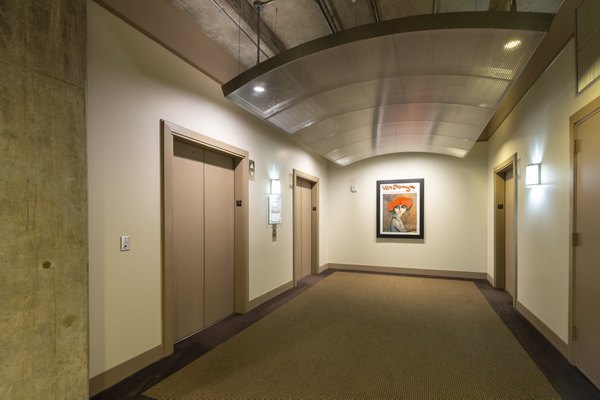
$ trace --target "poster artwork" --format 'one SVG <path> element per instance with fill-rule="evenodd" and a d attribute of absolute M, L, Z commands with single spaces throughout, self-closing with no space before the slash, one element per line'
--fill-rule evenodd
<path fill-rule="evenodd" d="M 401 180 L 395 180 L 377 181 L 377 237 L 404 238 L 424 238 L 423 213 L 423 205 L 424 183 L 424 179 L 403 179 Z"/>

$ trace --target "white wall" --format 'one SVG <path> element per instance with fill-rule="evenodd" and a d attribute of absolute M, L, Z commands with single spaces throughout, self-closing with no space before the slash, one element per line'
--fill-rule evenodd
<path fill-rule="evenodd" d="M 219 85 L 106 11 L 95 3 L 88 1 L 88 96 L 87 100 L 88 134 L 90 281 L 90 377 L 95 376 L 159 345 L 161 341 L 161 238 L 160 118 L 249 151 L 251 159 L 256 161 L 256 179 L 249 184 L 250 244 L 249 275 L 251 300 L 292 280 L 292 192 L 288 185 L 288 175 L 295 168 L 320 178 L 323 185 L 327 187 L 327 161 L 308 153 L 286 137 L 234 106 L 224 99 Z M 270 179 L 278 176 L 282 179 L 283 222 L 278 230 L 279 236 L 276 242 L 271 241 L 271 230 L 267 222 L 267 196 Z M 119 252 L 119 235 L 131 235 L 131 252 Z M 327 235 L 322 233 L 320 247 L 321 265 L 327 262 Z M 322 191 L 320 202 L 326 204 L 326 191 Z M 325 233 L 327 220 L 322 216 L 321 226 Z"/>
<path fill-rule="evenodd" d="M 431 154 L 401 154 L 382 156 L 366 160 L 343 168 L 330 165 L 328 194 L 329 200 L 329 262 L 334 263 L 471 272 L 486 272 L 486 177 L 485 173 L 486 159 L 486 144 L 479 142 L 465 159 Z M 376 180 L 424 178 L 425 195 L 424 200 L 425 238 L 423 242 L 416 240 L 376 239 Z M 358 185 L 358 193 L 351 193 L 350 185 Z"/>
<path fill-rule="evenodd" d="M 572 40 L 498 129 L 489 142 L 488 167 L 487 175 L 491 179 L 494 167 L 517 152 L 519 161 L 518 200 L 518 220 L 517 224 L 518 246 L 517 252 L 518 274 L 518 301 L 533 313 L 566 343 L 568 335 L 569 276 L 569 215 L 570 211 L 569 196 L 570 190 L 569 117 L 600 94 L 600 86 L 597 84 L 576 96 L 574 42 Z M 488 273 L 493 276 L 494 241 L 493 224 L 493 179 L 488 181 Z M 542 162 L 542 187 L 525 187 L 524 182 L 525 165 L 536 162 Z"/>

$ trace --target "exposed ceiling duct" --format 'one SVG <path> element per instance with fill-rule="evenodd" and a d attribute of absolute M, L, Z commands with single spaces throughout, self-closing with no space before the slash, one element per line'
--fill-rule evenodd
<path fill-rule="evenodd" d="M 505 93 L 526 64 L 549 28 L 554 14 L 527 12 L 461 12 L 413 16 L 363 25 L 314 40 L 282 52 L 244 72 L 223 86 L 223 92 L 227 98 L 339 165 L 346 165 L 369 157 L 396 152 L 430 152 L 464 157 L 472 147 L 496 110 Z M 373 14 L 378 15 L 377 5 L 373 2 Z"/>

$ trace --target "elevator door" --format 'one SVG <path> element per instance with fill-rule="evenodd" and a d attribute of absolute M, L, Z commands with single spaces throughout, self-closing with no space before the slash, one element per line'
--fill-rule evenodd
<path fill-rule="evenodd" d="M 504 203 L 505 211 L 505 289 L 514 299 L 515 291 L 516 256 L 515 251 L 515 210 L 514 201 L 515 195 L 514 186 L 514 174 L 512 168 L 505 172 L 504 176 L 505 194 L 505 199 Z"/>
<path fill-rule="evenodd" d="M 178 341 L 233 313 L 234 307 L 234 241 L 234 186 L 233 159 L 186 143 L 175 141 L 173 163 L 173 252 L 174 340 Z"/>
<path fill-rule="evenodd" d="M 234 309 L 234 180 L 233 159 L 221 154 L 205 151 L 205 254 L 205 326 L 209 325 L 220 320 L 233 313 Z"/>
<path fill-rule="evenodd" d="M 174 309 L 174 337 L 176 341 L 181 339 L 203 328 L 204 324 L 204 168 L 204 150 L 175 140 L 174 145 L 173 170 L 173 259 L 174 269 L 173 273 Z"/>
<path fill-rule="evenodd" d="M 312 217 L 312 183 L 309 181 L 298 177 L 297 182 L 297 188 L 301 193 L 299 197 L 300 201 L 301 244 L 300 249 L 300 279 L 312 274 L 312 270 L 311 266 L 312 262 L 312 225 L 311 221 Z"/>

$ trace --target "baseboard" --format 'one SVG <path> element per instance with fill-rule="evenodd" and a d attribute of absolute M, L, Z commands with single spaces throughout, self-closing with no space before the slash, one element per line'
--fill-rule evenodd
<path fill-rule="evenodd" d="M 486 278 L 488 282 L 489 282 L 492 287 L 495 287 L 495 280 L 491 275 L 487 274 L 486 273 Z"/>
<path fill-rule="evenodd" d="M 163 348 L 161 344 L 125 362 L 102 373 L 94 377 L 89 379 L 89 387 L 90 397 L 95 395 L 109 388 L 124 379 L 128 377 L 163 357 Z"/>
<path fill-rule="evenodd" d="M 373 272 L 403 275 L 409 275 L 424 276 L 446 278 L 453 278 L 472 279 L 485 280 L 487 274 L 483 273 L 459 271 L 436 270 L 413 268 L 408 268 L 377 266 L 363 265 L 345 264 L 329 263 L 327 265 L 329 269 L 348 271 Z"/>
<path fill-rule="evenodd" d="M 319 274 L 328 269 L 329 269 L 329 264 L 325 264 L 321 266 L 320 266 L 318 270 L 318 272 Z"/>
<path fill-rule="evenodd" d="M 272 299 L 286 291 L 294 287 L 293 280 L 287 283 L 264 294 L 252 300 L 248 304 L 248 311 L 249 311 L 255 308 Z"/>
<path fill-rule="evenodd" d="M 570 358 L 569 346 L 556 334 L 544 323 L 538 318 L 521 303 L 517 300 L 516 309 L 551 343 L 568 361 Z"/>

